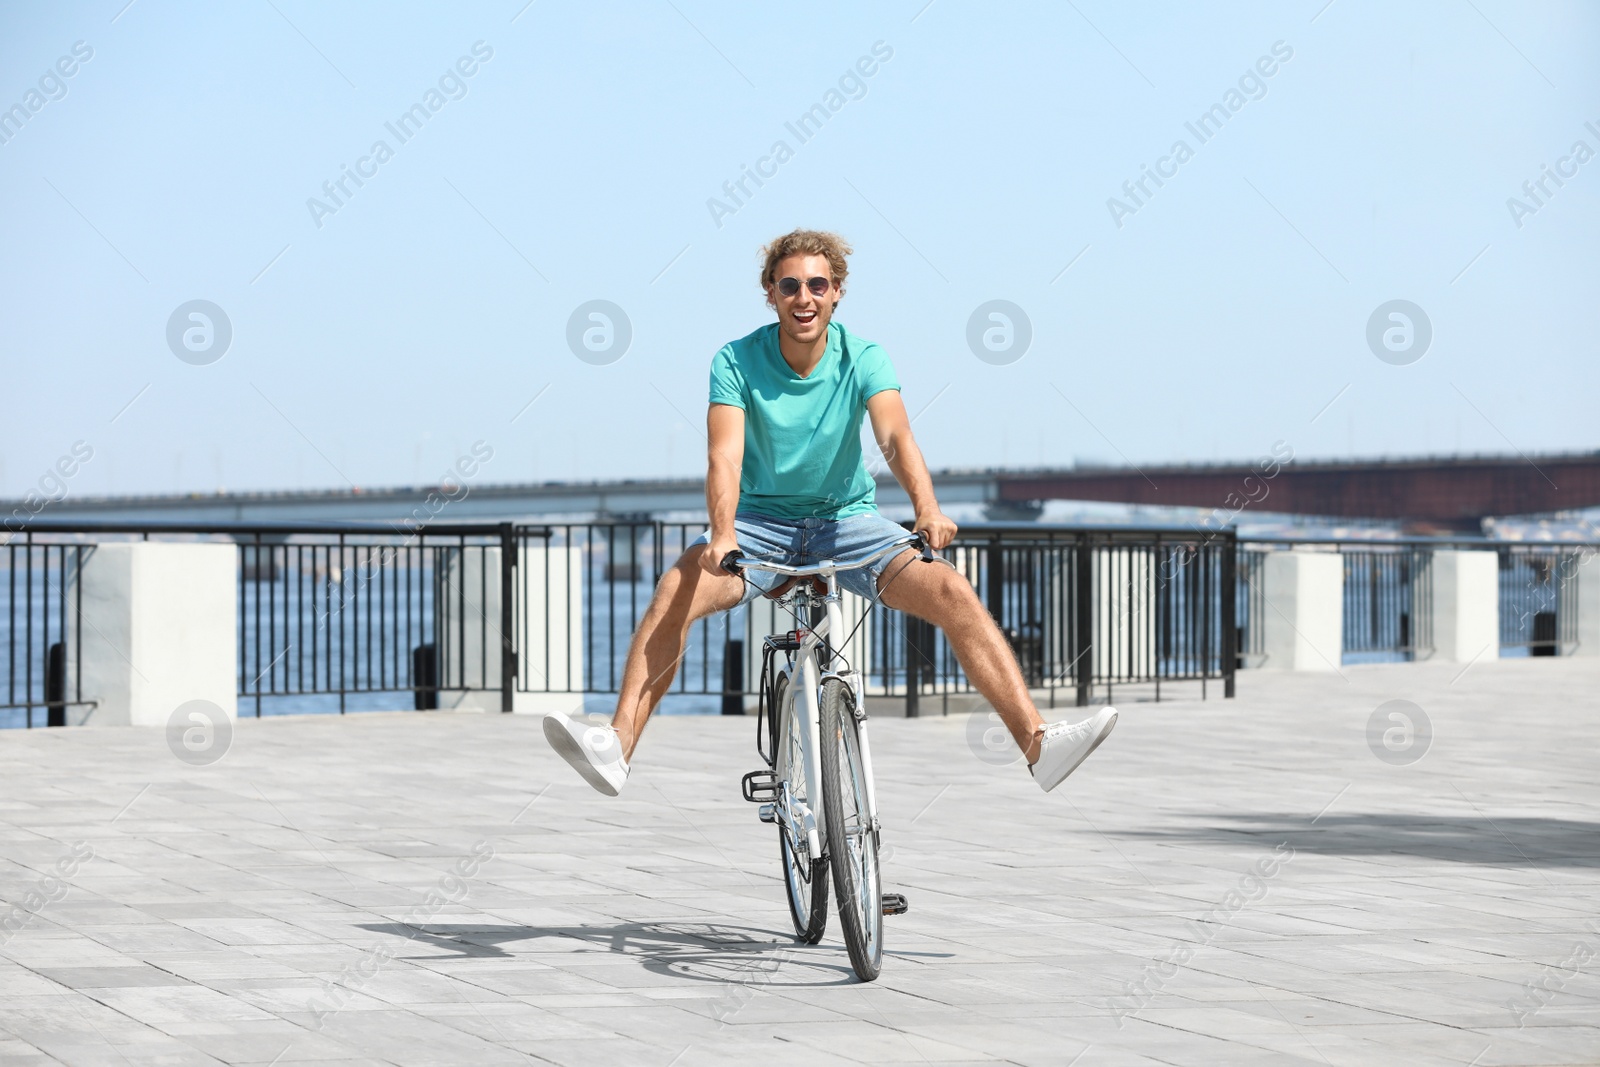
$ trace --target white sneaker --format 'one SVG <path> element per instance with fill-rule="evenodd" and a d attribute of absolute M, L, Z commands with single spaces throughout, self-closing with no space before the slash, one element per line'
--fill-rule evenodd
<path fill-rule="evenodd" d="M 598 791 L 609 796 L 617 796 L 628 778 L 629 764 L 622 754 L 620 740 L 611 725 L 597 726 L 569 717 L 566 713 L 552 712 L 544 715 L 543 728 L 547 740 L 555 751 Z"/>
<path fill-rule="evenodd" d="M 1040 742 L 1040 751 L 1037 761 L 1029 766 L 1029 770 L 1044 791 L 1051 791 L 1080 765 L 1107 737 L 1116 723 L 1118 713 L 1113 707 L 1106 707 L 1090 718 L 1077 723 L 1058 722 L 1046 726 Z"/>

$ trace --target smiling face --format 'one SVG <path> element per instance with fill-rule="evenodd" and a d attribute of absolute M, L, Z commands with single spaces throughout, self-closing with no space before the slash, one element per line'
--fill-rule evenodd
<path fill-rule="evenodd" d="M 842 297 L 842 290 L 833 280 L 827 257 L 820 255 L 793 255 L 780 260 L 774 269 L 772 282 L 766 286 L 768 302 L 777 312 L 780 331 L 799 344 L 811 344 L 824 336 L 836 305 Z M 808 282 L 817 277 L 828 279 L 828 286 L 824 294 L 819 296 L 811 292 Z M 793 278 L 799 282 L 798 291 L 791 296 L 782 295 L 781 288 L 784 278 Z"/>

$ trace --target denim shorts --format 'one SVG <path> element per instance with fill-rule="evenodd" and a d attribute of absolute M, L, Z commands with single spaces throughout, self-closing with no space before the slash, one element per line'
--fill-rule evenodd
<path fill-rule="evenodd" d="M 812 566 L 824 560 L 846 562 L 871 555 L 910 535 L 909 530 L 874 511 L 832 520 L 812 517 L 789 519 L 739 512 L 735 519 L 735 537 L 744 555 L 790 566 Z M 839 587 L 877 604 L 879 578 L 900 553 L 889 553 L 867 567 L 837 573 Z M 746 583 L 741 605 L 777 588 L 787 576 L 747 568 L 744 572 Z M 709 529 L 688 547 L 710 543 Z"/>

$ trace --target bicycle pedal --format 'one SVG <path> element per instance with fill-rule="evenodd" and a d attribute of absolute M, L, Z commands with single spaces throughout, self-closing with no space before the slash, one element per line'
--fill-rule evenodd
<path fill-rule="evenodd" d="M 899 915 L 908 912 L 908 903 L 906 897 L 899 893 L 883 893 L 882 898 L 883 915 Z"/>
<path fill-rule="evenodd" d="M 764 823 L 777 823 L 777 818 L 775 812 L 775 804 L 771 803 L 762 803 L 758 809 L 758 818 Z"/>
<path fill-rule="evenodd" d="M 741 780 L 741 789 L 743 797 L 746 801 L 756 803 L 775 803 L 778 797 L 777 779 L 774 771 L 764 769 L 746 773 Z"/>

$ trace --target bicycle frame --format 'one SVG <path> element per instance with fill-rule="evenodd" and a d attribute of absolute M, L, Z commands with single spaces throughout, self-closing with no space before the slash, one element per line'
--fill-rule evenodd
<path fill-rule="evenodd" d="M 797 804 L 783 788 L 772 813 L 783 822 L 792 840 L 806 839 L 811 859 L 821 859 L 827 854 L 824 833 L 823 792 L 820 762 L 821 689 L 825 679 L 837 679 L 851 688 L 866 789 L 868 824 L 876 840 L 880 832 L 867 722 L 857 670 L 839 671 L 822 668 L 819 652 L 831 634 L 843 633 L 843 616 L 836 572 L 868 566 L 886 554 L 919 544 L 920 538 L 913 535 L 859 561 L 842 566 L 832 560 L 808 567 L 792 567 L 740 556 L 728 560 L 737 568 L 753 567 L 792 577 L 824 579 L 827 592 L 818 598 L 805 583 L 798 584 L 788 605 L 822 606 L 825 614 L 818 625 L 800 629 L 800 642 L 792 661 L 778 669 L 790 682 L 784 689 L 784 707 L 773 707 L 774 722 L 783 722 L 783 714 L 803 713 L 802 760 L 806 784 L 806 804 Z"/>
<path fill-rule="evenodd" d="M 784 689 L 784 708 L 774 708 L 774 714 L 797 714 L 803 717 L 802 758 L 808 802 L 798 805 L 784 792 L 782 810 L 775 810 L 795 839 L 806 839 L 812 858 L 825 857 L 823 793 L 819 759 L 821 710 L 820 695 L 824 680 L 837 679 L 851 688 L 866 784 L 870 824 L 876 835 L 879 826 L 866 721 L 855 671 L 842 672 L 822 669 L 820 653 L 829 634 L 842 631 L 842 610 L 833 577 L 828 575 L 829 593 L 821 599 L 826 614 L 818 626 L 806 630 L 792 663 L 777 669 L 788 677 L 789 683 Z"/>

